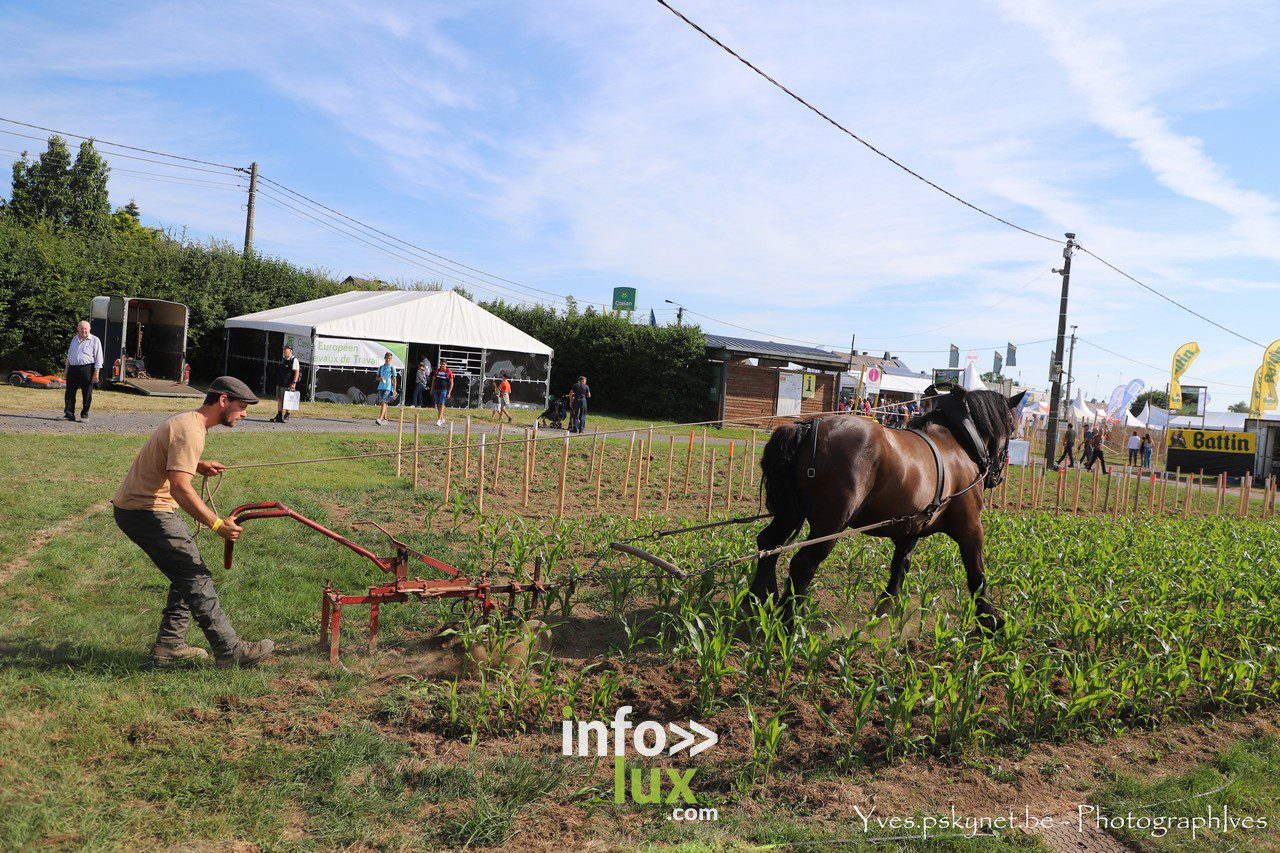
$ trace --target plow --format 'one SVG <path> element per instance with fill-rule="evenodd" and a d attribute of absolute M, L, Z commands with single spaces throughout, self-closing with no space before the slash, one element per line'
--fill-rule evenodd
<path fill-rule="evenodd" d="M 380 557 L 367 548 L 278 502 L 258 502 L 239 505 L 228 516 L 238 524 L 260 519 L 292 519 L 343 546 L 371 562 L 381 571 L 392 576 L 391 580 L 371 584 L 365 594 L 347 594 L 336 588 L 328 578 L 323 581 L 320 613 L 319 646 L 333 664 L 338 664 L 342 610 L 349 605 L 369 605 L 368 649 L 371 653 L 377 649 L 380 608 L 383 604 L 416 600 L 424 603 L 441 599 L 458 599 L 475 608 L 483 619 L 504 603 L 508 612 L 516 612 L 518 599 L 524 598 L 525 609 L 536 608 L 539 597 L 553 590 L 567 587 L 571 595 L 575 585 L 589 579 L 589 574 L 571 576 L 553 583 L 545 582 L 541 576 L 541 562 L 536 560 L 531 580 L 523 583 L 512 580 L 493 582 L 485 571 L 472 580 L 456 567 L 409 547 L 375 521 L 354 521 L 353 526 L 372 526 L 386 536 L 394 550 L 394 556 Z M 675 578 L 682 580 L 686 577 L 680 569 L 659 557 L 629 544 L 611 542 L 607 548 L 645 560 Z M 411 560 L 441 573 L 445 577 L 427 578 L 410 575 Z M 235 543 L 227 539 L 224 545 L 224 569 L 232 569 Z"/>

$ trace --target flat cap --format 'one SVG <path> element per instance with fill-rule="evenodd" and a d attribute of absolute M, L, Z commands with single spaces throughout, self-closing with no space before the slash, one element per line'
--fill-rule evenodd
<path fill-rule="evenodd" d="M 229 398 L 250 404 L 257 404 L 260 400 L 245 383 L 232 376 L 221 376 L 212 381 L 208 388 L 208 393 L 217 394 L 226 394 Z"/>

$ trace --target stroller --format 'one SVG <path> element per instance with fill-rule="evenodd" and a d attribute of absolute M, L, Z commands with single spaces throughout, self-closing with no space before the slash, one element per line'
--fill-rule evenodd
<path fill-rule="evenodd" d="M 539 426 L 557 429 L 565 429 L 564 422 L 569 412 L 569 398 L 567 394 L 552 400 L 544 412 L 539 415 Z"/>

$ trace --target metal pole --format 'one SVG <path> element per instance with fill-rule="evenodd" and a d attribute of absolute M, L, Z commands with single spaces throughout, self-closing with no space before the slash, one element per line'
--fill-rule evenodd
<path fill-rule="evenodd" d="M 1062 279 L 1059 313 L 1052 371 L 1052 380 L 1049 419 L 1046 436 L 1045 455 L 1046 465 L 1052 465 L 1057 438 L 1057 427 L 1062 399 L 1062 364 L 1066 331 L 1071 260 L 1074 243 L 1075 233 L 1066 232 L 1067 243 L 1063 251 L 1064 264 L 1060 272 Z"/>

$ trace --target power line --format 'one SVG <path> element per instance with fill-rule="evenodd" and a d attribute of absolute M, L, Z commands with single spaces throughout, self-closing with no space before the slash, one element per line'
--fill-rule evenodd
<path fill-rule="evenodd" d="M 1158 367 L 1104 347 L 1082 337 L 1077 336 L 1077 341 L 1081 342 L 1114 356 L 1150 369 L 1159 373 L 1170 372 L 1164 368 Z M 1210 383 L 1226 387 L 1241 389 L 1249 389 L 1253 386 L 1242 385 L 1188 375 L 1186 378 L 1201 382 Z"/>
<path fill-rule="evenodd" d="M 1213 320 L 1150 286 L 1084 247 L 1077 244 L 1077 248 L 1094 258 L 1107 267 L 1151 293 L 1190 314 L 1244 341 L 1265 349 L 1266 345 L 1231 329 Z"/>
<path fill-rule="evenodd" d="M 391 240 L 418 253 L 422 253 L 438 260 L 430 263 L 443 262 L 460 269 L 453 274 L 475 278 L 460 270 L 465 270 L 484 276 L 486 280 L 503 282 L 525 290 L 543 294 L 561 301 L 566 299 L 565 295 L 513 281 L 462 263 L 381 230 L 313 199 L 268 177 L 260 175 L 260 179 L 275 186 L 300 200 L 369 231 Z M 576 300 L 583 303 L 609 307 L 607 303 Z"/>
<path fill-rule="evenodd" d="M 1049 272 L 1047 267 L 1029 281 L 987 306 L 974 313 L 940 326 L 925 330 L 891 337 L 872 337 L 868 340 L 883 341 L 900 340 L 906 338 L 929 334 L 945 329 L 974 318 L 994 308 L 1025 290 Z"/>
<path fill-rule="evenodd" d="M 205 173 L 233 177 L 224 171 L 204 168 L 131 155 L 113 151 L 96 151 L 99 155 L 109 158 L 119 157 L 174 168 L 178 168 Z M 23 138 L 47 143 L 46 139 L 37 136 L 6 130 L 0 128 L 0 133 Z M 14 152 L 24 154 L 30 152 Z"/>
<path fill-rule="evenodd" d="M 742 64 L 828 123 L 877 155 L 923 183 L 978 213 L 1016 230 L 1041 239 L 1061 245 L 1063 241 L 1040 233 L 1016 224 L 984 209 L 935 183 L 875 146 L 855 133 L 772 77 L 664 0 L 655 0 L 662 6 Z"/>
<path fill-rule="evenodd" d="M 194 163 L 242 172 L 246 171 L 244 168 L 148 149 L 120 143 L 110 142 L 93 137 L 67 132 L 4 117 L 0 117 L 0 121 L 19 126 L 84 140 L 92 140 L 96 143 L 113 147 Z"/>
<path fill-rule="evenodd" d="M 388 247 L 380 244 L 387 243 L 374 236 L 356 230 L 352 227 L 336 220 L 320 218 L 309 209 L 296 207 L 288 201 L 260 187 L 257 191 L 265 198 L 273 199 L 298 215 L 324 226 L 330 230 L 377 250 L 389 256 L 409 263 L 426 272 L 448 279 L 461 286 L 489 292 L 498 297 L 512 299 L 523 304 L 538 304 L 526 294 L 520 293 L 483 280 L 474 282 L 463 279 L 453 272 L 405 254 L 397 247 Z"/>
<path fill-rule="evenodd" d="M 279 197 L 259 188 L 258 192 L 269 205 L 288 212 L 297 217 L 308 220 L 343 238 L 362 244 L 392 258 L 405 262 L 422 270 L 435 274 L 439 274 L 438 270 L 427 267 L 418 260 L 364 239 L 356 233 L 352 233 L 340 226 L 319 218 Z M 454 283 L 466 287 L 471 287 L 491 293 L 499 297 L 509 298 L 524 304 L 535 304 L 521 295 L 504 293 L 447 275 Z"/>

